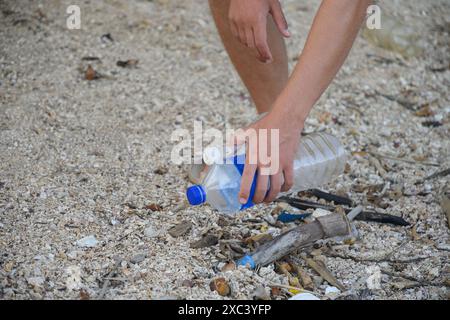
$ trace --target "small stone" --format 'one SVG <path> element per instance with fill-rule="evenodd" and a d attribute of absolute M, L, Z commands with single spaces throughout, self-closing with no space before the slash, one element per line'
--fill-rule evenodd
<path fill-rule="evenodd" d="M 70 259 L 76 259 L 80 253 L 79 251 L 73 250 L 75 251 L 71 251 L 67 253 L 67 257 Z"/>
<path fill-rule="evenodd" d="M 267 214 L 265 217 L 265 219 L 268 223 L 272 225 L 276 224 L 276 220 L 275 219 L 271 214 Z"/>
<path fill-rule="evenodd" d="M 323 278 L 320 276 L 312 276 L 313 284 L 314 282 L 315 287 L 319 287 L 323 282 Z"/>
<path fill-rule="evenodd" d="M 80 289 L 82 283 L 81 282 L 81 268 L 78 266 L 73 265 L 75 266 L 71 266 L 67 267 L 66 271 L 67 275 L 66 282 L 66 286 L 67 290 L 76 290 Z"/>
<path fill-rule="evenodd" d="M 94 247 L 98 244 L 98 240 L 96 239 L 94 235 L 90 235 L 81 239 L 76 242 L 77 246 L 89 248 Z"/>
<path fill-rule="evenodd" d="M 30 277 L 26 279 L 28 283 L 29 284 L 35 288 L 38 288 L 42 287 L 45 282 L 45 278 L 43 277 Z"/>
<path fill-rule="evenodd" d="M 316 208 L 312 214 L 313 217 L 316 218 L 324 216 L 331 214 L 331 212 L 330 211 L 319 208 L 317 208 L 317 210 Z"/>
<path fill-rule="evenodd" d="M 168 171 L 168 169 L 164 167 L 160 167 L 154 170 L 154 172 L 155 174 L 160 175 L 165 175 Z"/>
<path fill-rule="evenodd" d="M 227 226 L 231 223 L 230 222 L 227 218 L 223 216 L 219 216 L 219 217 L 217 222 L 218 226 L 223 227 Z"/>
<path fill-rule="evenodd" d="M 194 282 L 188 279 L 184 279 L 186 280 L 183 280 L 182 285 L 184 287 L 192 288 L 194 286 Z"/>
<path fill-rule="evenodd" d="M 428 275 L 433 278 L 434 278 L 438 277 L 440 273 L 439 271 L 439 267 L 433 267 L 435 268 L 431 268 L 428 272 Z"/>
<path fill-rule="evenodd" d="M 405 279 L 397 282 L 392 283 L 392 287 L 396 288 L 398 290 L 402 290 L 410 288 L 414 288 L 413 287 L 418 285 L 419 284 L 418 282 Z"/>
<path fill-rule="evenodd" d="M 271 300 L 269 292 L 262 286 L 260 284 L 255 290 L 254 294 L 253 295 L 253 299 L 256 300 Z"/>
<path fill-rule="evenodd" d="M 207 234 L 197 241 L 194 242 L 190 244 L 190 247 L 193 248 L 203 248 L 213 246 L 217 244 L 218 242 L 218 237 L 215 235 L 211 234 Z"/>
<path fill-rule="evenodd" d="M 325 290 L 325 296 L 326 296 L 331 299 L 333 299 L 333 300 L 337 298 L 341 292 L 339 289 L 333 286 L 327 286 Z"/>
<path fill-rule="evenodd" d="M 90 296 L 88 292 L 86 290 L 82 289 L 81 289 L 79 293 L 80 300 L 90 300 Z"/>
<path fill-rule="evenodd" d="M 381 271 L 379 267 L 380 266 L 372 265 L 374 266 L 370 266 L 366 267 L 366 271 L 369 275 L 366 280 L 366 284 L 368 289 L 373 290 L 377 290 L 381 288 Z"/>
<path fill-rule="evenodd" d="M 14 266 L 14 262 L 12 261 L 10 261 L 6 263 L 5 264 L 3 268 L 5 272 L 11 272 Z"/>
<path fill-rule="evenodd" d="M 144 236 L 148 238 L 153 238 L 159 236 L 159 231 L 154 228 L 153 226 L 150 226 L 144 229 Z"/>
<path fill-rule="evenodd" d="M 181 236 L 185 234 L 191 229 L 192 225 L 192 223 L 188 221 L 182 221 L 182 222 L 175 226 L 169 229 L 168 233 L 173 237 L 177 237 Z"/>
<path fill-rule="evenodd" d="M 130 261 L 131 263 L 136 264 L 140 263 L 141 262 L 146 259 L 146 254 L 137 254 L 131 258 Z"/>

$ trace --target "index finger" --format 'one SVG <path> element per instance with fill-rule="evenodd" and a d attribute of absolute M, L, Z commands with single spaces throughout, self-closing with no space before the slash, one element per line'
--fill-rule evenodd
<path fill-rule="evenodd" d="M 257 167 L 258 166 L 254 165 L 246 163 L 244 167 L 244 168 L 241 181 L 241 186 L 239 194 L 239 202 L 242 204 L 246 204 L 250 196 L 251 188 L 255 174 Z"/>
<path fill-rule="evenodd" d="M 249 143 L 247 146 L 246 158 L 241 180 L 241 186 L 239 194 L 239 202 L 242 204 L 246 204 L 250 196 L 252 184 L 254 179 L 257 166 L 256 161 L 254 164 L 253 162 L 257 153 L 254 151 L 257 149 L 254 143 Z M 252 160 L 252 162 L 249 161 Z"/>
<path fill-rule="evenodd" d="M 253 28 L 254 41 L 256 49 L 258 52 L 259 56 L 259 60 L 266 63 L 272 61 L 272 55 L 269 47 L 267 41 L 267 31 L 266 24 L 265 22 L 261 22 L 258 26 L 257 28 Z"/>

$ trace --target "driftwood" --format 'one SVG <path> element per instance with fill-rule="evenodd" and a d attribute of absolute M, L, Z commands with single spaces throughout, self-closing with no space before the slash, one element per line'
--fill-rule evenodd
<path fill-rule="evenodd" d="M 397 216 L 386 214 L 369 211 L 362 211 L 356 218 L 355 216 L 355 220 L 368 221 L 376 222 L 381 223 L 387 223 L 400 226 L 409 226 L 410 224 L 402 218 Z"/>
<path fill-rule="evenodd" d="M 450 175 L 450 168 L 447 168 L 447 169 L 437 172 L 423 179 L 423 181 L 429 180 L 437 178 L 446 177 L 444 176 Z"/>
<path fill-rule="evenodd" d="M 395 225 L 404 226 L 408 226 L 410 225 L 407 221 L 400 217 L 388 214 L 379 213 L 374 211 L 363 211 L 357 215 L 353 220 L 367 221 L 371 221 L 381 223 L 387 223 Z M 305 200 L 283 196 L 277 199 L 276 201 L 281 202 L 285 202 L 294 207 L 303 210 L 312 209 L 316 209 L 320 208 L 329 211 L 335 211 L 336 207 L 331 205 L 327 205 Z M 344 210 L 346 214 L 347 214 L 353 210 L 345 207 Z"/>
<path fill-rule="evenodd" d="M 305 270 L 288 258 L 287 260 L 289 264 L 297 274 L 301 283 L 302 287 L 308 290 L 314 290 L 314 284 L 312 279 L 308 273 Z"/>
<path fill-rule="evenodd" d="M 265 243 L 256 249 L 249 257 L 256 267 L 257 265 L 264 266 L 282 258 L 293 251 L 309 245 L 320 239 L 330 238 L 338 236 L 345 236 L 350 234 L 351 228 L 347 218 L 344 214 L 336 213 L 320 217 L 319 217 L 313 222 L 296 227 L 276 237 L 272 240 Z M 242 260 L 237 264 L 245 264 L 246 260 Z"/>
<path fill-rule="evenodd" d="M 308 265 L 310 267 L 314 270 L 325 280 L 331 285 L 337 287 L 339 290 L 344 291 L 346 290 L 344 286 L 338 281 L 326 267 L 324 264 L 319 261 L 316 261 L 310 258 L 304 258 L 305 261 Z"/>

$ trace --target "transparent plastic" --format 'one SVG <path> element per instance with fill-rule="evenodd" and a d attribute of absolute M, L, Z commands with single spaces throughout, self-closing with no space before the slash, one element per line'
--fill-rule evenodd
<path fill-rule="evenodd" d="M 320 186 L 329 182 L 344 171 L 345 165 L 347 159 L 345 151 L 338 139 L 331 135 L 326 133 L 315 133 L 302 137 L 294 162 L 294 184 L 289 192 L 296 192 L 313 188 Z M 236 213 L 242 209 L 242 205 L 239 201 L 238 193 L 239 194 L 241 179 L 241 174 L 234 164 L 215 164 L 210 167 L 208 173 L 203 181 L 202 186 L 206 194 L 206 202 L 222 213 L 232 214 Z"/>
<path fill-rule="evenodd" d="M 329 182 L 335 177 L 341 174 L 344 170 L 347 159 L 346 152 L 338 139 L 330 134 L 324 133 L 313 133 L 302 138 L 294 161 L 294 185 L 291 190 L 297 192 L 321 186 Z"/>
<path fill-rule="evenodd" d="M 214 165 L 210 168 L 208 173 L 203 182 L 203 187 L 206 193 L 206 202 L 208 203 L 220 212 L 231 214 L 240 211 L 242 204 L 239 202 L 238 195 L 240 189 L 241 175 L 234 164 L 224 164 L 222 165 Z"/>

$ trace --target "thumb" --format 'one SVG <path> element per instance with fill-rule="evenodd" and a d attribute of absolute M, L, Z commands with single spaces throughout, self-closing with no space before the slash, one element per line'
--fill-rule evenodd
<path fill-rule="evenodd" d="M 279 0 L 273 0 L 272 3 L 270 12 L 279 31 L 286 37 L 290 37 L 291 34 L 288 30 L 288 25 L 286 19 L 282 10 L 281 4 Z"/>

